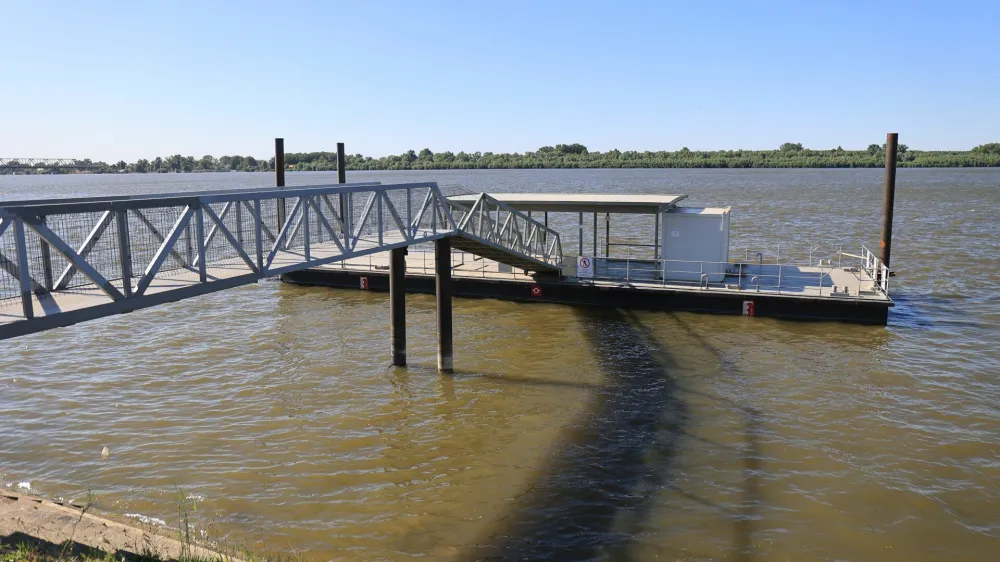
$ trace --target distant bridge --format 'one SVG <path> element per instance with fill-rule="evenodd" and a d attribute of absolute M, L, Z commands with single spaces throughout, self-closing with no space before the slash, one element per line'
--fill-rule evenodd
<path fill-rule="evenodd" d="M 55 158 L 0 158 L 0 174 L 23 170 L 48 169 L 67 169 L 84 170 L 96 168 L 96 164 L 77 159 Z"/>

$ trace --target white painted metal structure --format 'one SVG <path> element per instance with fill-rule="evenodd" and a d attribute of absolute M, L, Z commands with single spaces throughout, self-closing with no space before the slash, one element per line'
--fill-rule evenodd
<path fill-rule="evenodd" d="M 662 213 L 661 217 L 662 224 L 660 248 L 660 258 L 663 262 L 663 276 L 664 280 L 720 282 L 725 278 L 729 260 L 729 242 L 730 208 L 711 208 L 679 207 L 671 211 Z M 705 264 L 697 271 L 692 271 L 689 262 L 701 262 Z"/>
<path fill-rule="evenodd" d="M 520 211 L 606 213 L 653 214 L 667 210 L 673 207 L 688 195 L 613 194 L 565 193 L 489 193 L 490 197 L 501 203 L 508 205 Z M 479 195 L 461 195 L 449 197 L 449 200 L 457 204 L 468 205 L 474 202 Z"/>
<path fill-rule="evenodd" d="M 531 271 L 558 272 L 562 264 L 558 233 L 484 194 L 473 209 L 451 205 L 435 183 L 381 185 L 368 183 L 111 197 L 0 202 L 0 340 L 253 283 L 259 279 L 452 236 L 456 247 Z"/>

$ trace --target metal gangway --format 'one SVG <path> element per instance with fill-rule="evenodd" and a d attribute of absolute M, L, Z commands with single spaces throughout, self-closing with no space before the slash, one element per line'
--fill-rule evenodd
<path fill-rule="evenodd" d="M 557 232 L 483 193 L 472 207 L 449 202 L 435 182 L 391 185 L 363 183 L 164 194 L 0 202 L 0 340 L 175 301 L 257 282 L 262 279 L 352 258 L 449 238 L 453 247 L 535 273 L 560 272 L 563 252 Z"/>

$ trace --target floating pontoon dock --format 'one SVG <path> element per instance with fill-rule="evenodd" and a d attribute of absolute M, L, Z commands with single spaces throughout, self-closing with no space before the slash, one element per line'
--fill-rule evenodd
<path fill-rule="evenodd" d="M 527 214 L 548 227 L 550 213 L 574 214 L 571 229 L 577 231 L 575 248 L 564 238 L 560 273 L 525 270 L 456 248 L 451 254 L 453 293 L 458 296 L 585 305 L 598 305 L 659 310 L 683 310 L 787 318 L 848 321 L 883 324 L 893 303 L 888 294 L 889 271 L 874 254 L 862 246 L 859 254 L 840 253 L 835 257 L 802 264 L 780 263 L 776 256 L 766 263 L 763 255 L 749 252 L 732 260 L 729 247 L 729 208 L 678 207 L 686 195 L 627 195 L 528 193 L 490 193 L 492 199 Z M 284 274 L 283 280 L 295 283 L 380 291 L 389 290 L 389 252 L 383 252 Z M 527 235 L 513 231 L 480 205 L 481 196 L 450 196 L 449 203 L 472 223 L 478 222 L 478 234 L 487 239 Z M 408 292 L 434 293 L 435 262 L 433 248 L 410 247 L 405 269 L 405 287 Z M 631 243 L 623 252 L 610 236 L 612 215 L 653 215 L 654 235 L 644 243 Z M 592 240 L 585 240 L 584 227 L 592 225 Z M 634 249 L 645 249 L 647 255 L 632 255 Z M 605 230 L 603 241 L 597 236 L 601 225 Z"/>

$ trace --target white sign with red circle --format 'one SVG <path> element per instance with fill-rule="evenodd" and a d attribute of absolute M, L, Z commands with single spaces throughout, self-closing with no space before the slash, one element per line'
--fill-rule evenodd
<path fill-rule="evenodd" d="M 591 257 L 579 256 L 577 266 L 577 278 L 594 278 L 593 260 Z"/>

